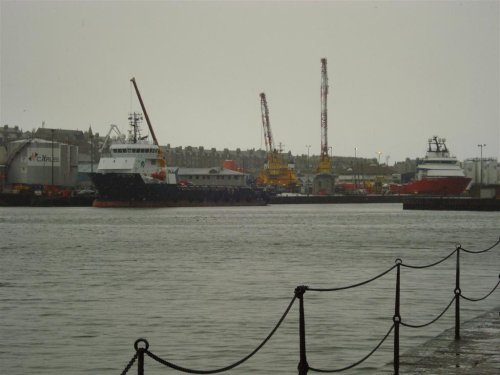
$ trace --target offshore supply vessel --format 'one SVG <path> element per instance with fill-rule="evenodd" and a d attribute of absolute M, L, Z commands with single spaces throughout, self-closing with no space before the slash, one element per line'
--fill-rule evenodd
<path fill-rule="evenodd" d="M 178 183 L 175 171 L 168 171 L 163 151 L 159 145 L 134 78 L 131 78 L 145 117 L 153 143 L 141 136 L 139 125 L 139 117 L 135 113 L 129 118 L 132 129 L 127 141 L 110 144 L 110 155 L 101 157 L 96 173 L 91 173 L 91 179 L 97 191 L 97 196 L 93 203 L 93 207 L 168 207 L 191 206 L 227 206 L 266 205 L 269 198 L 264 190 L 247 186 L 194 186 Z"/>
<path fill-rule="evenodd" d="M 446 139 L 434 136 L 428 140 L 428 147 L 426 155 L 420 164 L 417 165 L 416 176 L 415 180 L 397 187 L 399 193 L 404 194 L 446 195 L 455 196 L 462 194 L 467 188 L 471 182 L 471 178 L 465 176 L 464 171 L 455 157 L 451 156 L 449 150 L 446 145 Z"/>

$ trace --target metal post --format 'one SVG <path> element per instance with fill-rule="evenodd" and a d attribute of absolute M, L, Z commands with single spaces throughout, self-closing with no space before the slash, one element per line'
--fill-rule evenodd
<path fill-rule="evenodd" d="M 91 169 L 91 173 L 93 173 L 93 136 L 94 135 L 90 134 L 90 155 Z"/>
<path fill-rule="evenodd" d="M 134 347 L 137 353 L 138 365 L 138 370 L 137 374 L 140 375 L 144 375 L 144 355 L 145 351 L 149 349 L 149 344 L 147 340 L 141 338 L 141 339 L 136 340 L 134 344 Z M 144 347 L 139 347 L 139 343 L 143 343 Z"/>
<path fill-rule="evenodd" d="M 460 284 L 460 246 L 458 246 L 456 250 L 457 251 L 456 264 L 456 284 L 454 294 L 455 292 L 455 340 L 460 340 L 460 297 L 461 293 Z"/>
<path fill-rule="evenodd" d="M 303 300 L 303 296 L 307 288 L 306 286 L 298 286 L 295 290 L 295 294 L 299 301 L 299 330 L 300 360 L 298 366 L 298 375 L 307 375 L 309 367 L 307 362 L 306 353 L 305 328 L 304 304 Z"/>
<path fill-rule="evenodd" d="M 144 375 L 144 349 L 142 348 L 141 347 L 138 351 L 138 375 Z"/>
<path fill-rule="evenodd" d="M 399 332 L 399 328 L 401 320 L 400 311 L 400 270 L 402 262 L 401 258 L 396 260 L 397 268 L 396 293 L 395 300 L 395 312 L 393 317 L 394 327 L 394 374 L 399 375 Z"/>
<path fill-rule="evenodd" d="M 309 160 L 310 154 L 310 149 L 311 145 L 306 145 L 308 153 L 307 154 L 307 166 L 306 171 L 307 169 L 306 178 L 306 192 L 307 196 L 309 196 L 310 184 L 309 185 L 310 171 L 310 164 Z"/>
<path fill-rule="evenodd" d="M 478 147 L 480 147 L 480 188 L 482 187 L 483 177 L 483 165 L 482 167 L 483 161 L 483 156 L 482 158 L 483 152 L 483 147 L 487 146 L 485 145 L 487 144 L 478 144 Z"/>
<path fill-rule="evenodd" d="M 353 170 L 354 177 L 355 189 L 359 188 L 358 187 L 357 175 L 358 171 L 357 160 L 357 147 L 354 148 L 355 164 L 354 162 L 355 171 Z"/>
<path fill-rule="evenodd" d="M 51 129 L 51 184 L 53 187 L 54 183 L 54 129 Z"/>

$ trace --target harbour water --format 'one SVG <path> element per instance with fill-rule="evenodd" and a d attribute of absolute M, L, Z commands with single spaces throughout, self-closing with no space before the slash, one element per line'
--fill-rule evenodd
<path fill-rule="evenodd" d="M 151 352 L 181 366 L 197 369 L 212 369 L 232 364 L 254 350 L 274 327 L 291 300 L 296 285 L 324 288 L 348 285 L 369 279 L 392 267 L 397 257 L 409 264 L 424 265 L 438 261 L 454 250 L 458 241 L 466 249 L 479 250 L 491 246 L 500 237 L 500 212 L 402 211 L 402 204 L 325 204 L 321 205 L 275 205 L 260 207 L 133 209 L 59 208 L 0 208 L 0 372 L 7 374 L 119 374 L 134 354 L 133 343 L 140 336 L 148 339 Z M 305 292 L 305 306 L 308 362 L 310 366 L 322 369 L 342 368 L 356 362 L 373 349 L 391 327 L 394 311 L 395 271 L 359 288 L 335 292 Z M 404 322 L 422 325 L 440 314 L 452 299 L 455 286 L 455 256 L 434 267 L 420 270 L 402 268 L 401 313 Z M 227 374 L 295 374 L 299 358 L 298 307 L 297 302 L 275 335 L 255 356 Z M 485 254 L 461 254 L 461 288 L 464 295 L 474 298 L 483 297 L 497 284 L 500 266 L 500 247 Z M 436 323 L 421 329 L 401 328 L 401 352 L 408 350 L 454 325 L 453 307 Z M 392 334 L 375 354 L 348 374 L 372 374 L 392 359 Z M 498 305 L 500 294 L 498 290 L 484 301 L 474 303 L 462 300 L 462 320 L 470 319 Z M 176 373 L 146 357 L 146 374 Z"/>

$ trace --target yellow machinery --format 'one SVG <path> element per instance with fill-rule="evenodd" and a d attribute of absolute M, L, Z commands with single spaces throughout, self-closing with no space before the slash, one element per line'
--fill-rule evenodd
<path fill-rule="evenodd" d="M 264 134 L 267 156 L 267 161 L 257 179 L 257 184 L 261 186 L 267 186 L 282 189 L 289 191 L 294 191 L 297 186 L 297 177 L 295 171 L 289 167 L 285 162 L 282 154 L 282 150 L 279 150 L 275 147 L 270 125 L 268 108 L 265 93 L 260 93 L 261 102 L 262 122 L 264 130 Z"/>

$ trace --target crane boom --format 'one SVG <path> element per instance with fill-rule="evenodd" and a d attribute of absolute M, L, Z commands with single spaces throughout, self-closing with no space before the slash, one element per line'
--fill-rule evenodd
<path fill-rule="evenodd" d="M 134 77 L 132 78 L 131 79 L 131 83 L 132 82 L 137 95 L 139 101 L 143 112 L 146 119 L 147 124 L 155 145 L 159 146 L 159 144 L 153 129 L 148 115 L 144 104 L 140 93 Z"/>
<path fill-rule="evenodd" d="M 322 65 L 321 75 L 322 79 L 321 86 L 321 131 L 322 129 L 321 138 L 321 154 L 328 156 L 328 149 L 327 126 L 327 102 L 328 88 L 327 65 L 327 61 L 324 57 L 321 61 Z"/>
<path fill-rule="evenodd" d="M 320 93 L 321 101 L 321 146 L 320 161 L 318 169 L 318 172 L 323 173 L 331 173 L 331 162 L 330 158 L 328 154 L 328 135 L 327 106 L 327 99 L 329 86 L 328 85 L 327 66 L 327 62 L 326 58 L 321 58 L 321 89 Z"/>
<path fill-rule="evenodd" d="M 153 139 L 154 143 L 158 148 L 157 155 L 159 170 L 158 172 L 152 174 L 152 178 L 153 177 L 159 180 L 166 180 L 166 163 L 164 155 L 162 150 L 159 144 L 150 121 L 144 104 L 137 85 L 134 77 L 130 79 L 133 84 L 138 98 L 147 123 L 149 128 L 150 133 Z"/>
<path fill-rule="evenodd" d="M 99 151 L 101 154 L 106 147 L 111 135 L 112 131 L 114 130 L 120 140 L 122 137 L 122 135 L 117 125 L 113 124 L 111 124 L 108 133 L 107 133 L 100 149 L 99 150 Z"/>
<path fill-rule="evenodd" d="M 275 149 L 274 142 L 271 130 L 269 116 L 269 112 L 265 93 L 260 93 L 261 103 L 262 123 L 263 125 L 265 142 L 266 146 L 266 150 L 269 156 Z"/>
<path fill-rule="evenodd" d="M 281 154 L 281 143 L 279 149 L 276 148 L 274 142 L 269 117 L 269 111 L 265 93 L 261 93 L 260 96 L 262 121 L 267 155 L 267 161 L 257 180 L 257 184 L 264 186 L 269 186 L 282 189 L 286 188 L 292 191 L 296 188 L 297 182 L 297 177 L 294 170 L 285 164 L 283 157 Z"/>

